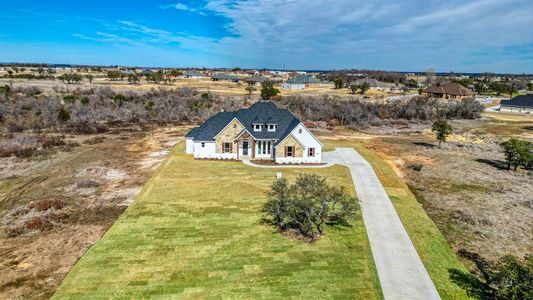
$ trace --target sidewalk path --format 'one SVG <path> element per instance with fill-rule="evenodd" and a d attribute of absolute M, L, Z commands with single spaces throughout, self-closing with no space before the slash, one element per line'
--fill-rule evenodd
<path fill-rule="evenodd" d="M 338 148 L 334 151 L 323 153 L 324 162 L 340 164 L 349 167 L 358 198 L 361 203 L 362 213 L 384 296 L 386 300 L 409 299 L 441 299 L 406 231 L 389 198 L 370 164 L 358 153 L 353 148 Z"/>

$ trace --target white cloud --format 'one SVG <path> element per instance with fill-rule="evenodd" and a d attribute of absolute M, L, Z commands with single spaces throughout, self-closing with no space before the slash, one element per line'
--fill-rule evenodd
<path fill-rule="evenodd" d="M 227 17 L 230 21 L 227 28 L 235 37 L 221 39 L 218 44 L 218 54 L 232 55 L 257 67 L 270 66 L 280 67 L 284 64 L 293 68 L 339 68 L 358 67 L 406 70 L 410 69 L 419 70 L 432 66 L 440 70 L 470 71 L 468 63 L 477 67 L 484 64 L 489 71 L 492 65 L 502 68 L 494 55 L 504 46 L 516 46 L 528 50 L 533 42 L 533 6 L 529 0 L 481 0 L 471 1 L 453 0 L 444 2 L 424 1 L 395 2 L 380 0 L 339 0 L 334 2 L 315 0 L 294 0 L 290 1 L 274 0 L 210 0 L 205 7 L 209 12 Z M 533 61 L 523 61 L 524 69 L 533 67 Z M 479 51 L 486 51 L 487 57 L 479 56 Z"/>

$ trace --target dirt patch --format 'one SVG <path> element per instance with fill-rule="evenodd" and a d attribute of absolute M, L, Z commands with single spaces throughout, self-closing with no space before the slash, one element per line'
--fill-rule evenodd
<path fill-rule="evenodd" d="M 33 156 L 28 158 L 12 157 L 0 158 L 0 298 L 5 299 L 21 298 L 46 299 L 52 295 L 68 272 L 86 250 L 99 239 L 134 199 L 157 166 L 188 128 L 161 128 L 146 132 L 122 131 L 118 134 L 91 136 L 69 136 L 67 142 L 76 142 L 79 146 L 68 151 L 62 147 L 43 155 Z"/>

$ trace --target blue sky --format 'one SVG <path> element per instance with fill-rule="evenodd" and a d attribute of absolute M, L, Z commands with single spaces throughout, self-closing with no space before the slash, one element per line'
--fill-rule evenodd
<path fill-rule="evenodd" d="M 350 0 L 325 1 L 311 0 L 258 0 L 152 1 L 54 1 L 0 0 L 0 62 L 36 62 L 119 65 L 193 67 L 223 67 L 309 69 L 330 69 L 361 68 L 406 71 L 420 71 L 431 67 L 439 71 L 533 73 L 533 2 L 529 0 L 501 0 L 447 1 L 425 0 L 408 1 Z"/>

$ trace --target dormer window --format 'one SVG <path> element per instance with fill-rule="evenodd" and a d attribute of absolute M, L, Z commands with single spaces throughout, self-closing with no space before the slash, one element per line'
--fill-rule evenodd
<path fill-rule="evenodd" d="M 254 131 L 258 132 L 262 131 L 262 125 L 260 124 L 253 124 L 253 127 Z"/>
<path fill-rule="evenodd" d="M 277 127 L 277 125 L 275 124 L 268 124 L 267 127 L 269 132 L 275 132 Z"/>

